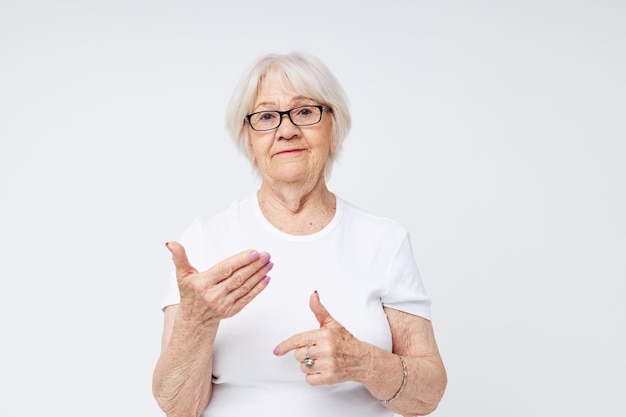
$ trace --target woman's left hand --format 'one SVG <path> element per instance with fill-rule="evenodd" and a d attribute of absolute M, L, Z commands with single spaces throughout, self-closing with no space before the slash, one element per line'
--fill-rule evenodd
<path fill-rule="evenodd" d="M 313 386 L 334 384 L 347 381 L 363 381 L 368 368 L 367 358 L 370 345 L 361 341 L 356 338 L 329 314 L 325 307 L 321 304 L 318 293 L 314 292 L 311 296 L 309 304 L 321 328 L 297 334 L 281 342 L 274 350 L 275 355 L 282 356 L 289 352 L 294 350 L 294 357 L 300 364 L 301 369 L 306 375 L 306 382 Z M 314 360 L 305 362 L 307 358 Z"/>

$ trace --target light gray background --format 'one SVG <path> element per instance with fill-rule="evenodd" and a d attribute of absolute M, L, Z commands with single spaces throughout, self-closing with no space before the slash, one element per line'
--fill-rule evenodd
<path fill-rule="evenodd" d="M 411 232 L 416 257 L 434 304 L 435 330 L 449 374 L 449 388 L 436 416 L 559 416 L 625 415 L 626 246 L 625 141 L 626 5 L 621 1 L 317 1 L 313 2 L 257 1 L 0 1 L 0 245 L 1 273 L 0 416 L 160 416 L 150 392 L 151 372 L 158 355 L 161 324 L 160 302 L 171 264 L 163 242 L 177 238 L 195 216 L 214 213 L 257 187 L 248 165 L 227 139 L 223 127 L 225 106 L 236 81 L 245 68 L 262 53 L 301 50 L 320 56 L 342 81 L 350 99 L 355 124 L 330 183 L 333 190 L 362 208 L 399 220 Z"/>

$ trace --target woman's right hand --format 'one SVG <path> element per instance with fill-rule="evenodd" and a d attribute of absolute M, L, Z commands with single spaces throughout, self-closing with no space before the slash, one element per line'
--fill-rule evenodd
<path fill-rule="evenodd" d="M 176 274 L 180 295 L 180 302 L 178 312 L 186 320 L 195 322 L 199 325 L 217 325 L 221 319 L 230 317 L 238 313 L 266 287 L 270 279 L 266 274 L 272 269 L 273 265 L 267 252 L 260 253 L 254 250 L 245 251 L 225 259 L 207 270 L 199 272 L 189 263 L 184 247 L 176 242 L 169 242 L 165 244 L 170 251 L 176 270 Z"/>

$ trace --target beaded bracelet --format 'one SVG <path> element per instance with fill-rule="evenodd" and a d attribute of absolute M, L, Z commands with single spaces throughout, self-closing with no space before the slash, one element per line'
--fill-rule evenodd
<path fill-rule="evenodd" d="M 400 387 L 393 397 L 387 400 L 379 400 L 381 403 L 386 404 L 390 403 L 397 399 L 400 395 L 404 389 L 406 385 L 408 377 L 408 371 L 404 360 L 402 356 L 398 356 L 401 362 L 403 370 L 403 379 Z"/>

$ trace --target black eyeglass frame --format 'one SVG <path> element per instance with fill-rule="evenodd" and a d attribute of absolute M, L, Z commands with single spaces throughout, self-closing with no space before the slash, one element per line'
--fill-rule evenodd
<path fill-rule="evenodd" d="M 279 128 L 282 123 L 283 115 L 287 115 L 292 124 L 296 126 L 309 126 L 314 125 L 320 123 L 323 116 L 324 111 L 332 112 L 332 109 L 330 107 L 321 105 L 301 105 L 285 111 L 271 110 L 267 110 L 256 112 L 246 115 L 245 119 L 248 123 L 251 128 L 256 131 L 268 131 L 273 130 Z M 320 115 L 319 120 L 313 123 L 301 124 L 295 123 L 291 116 L 291 111 L 303 108 L 305 107 L 314 107 L 320 109 Z M 278 113 L 279 117 L 279 122 L 277 126 L 269 129 L 257 129 L 252 125 L 251 121 L 251 117 L 255 115 L 262 113 Z"/>

